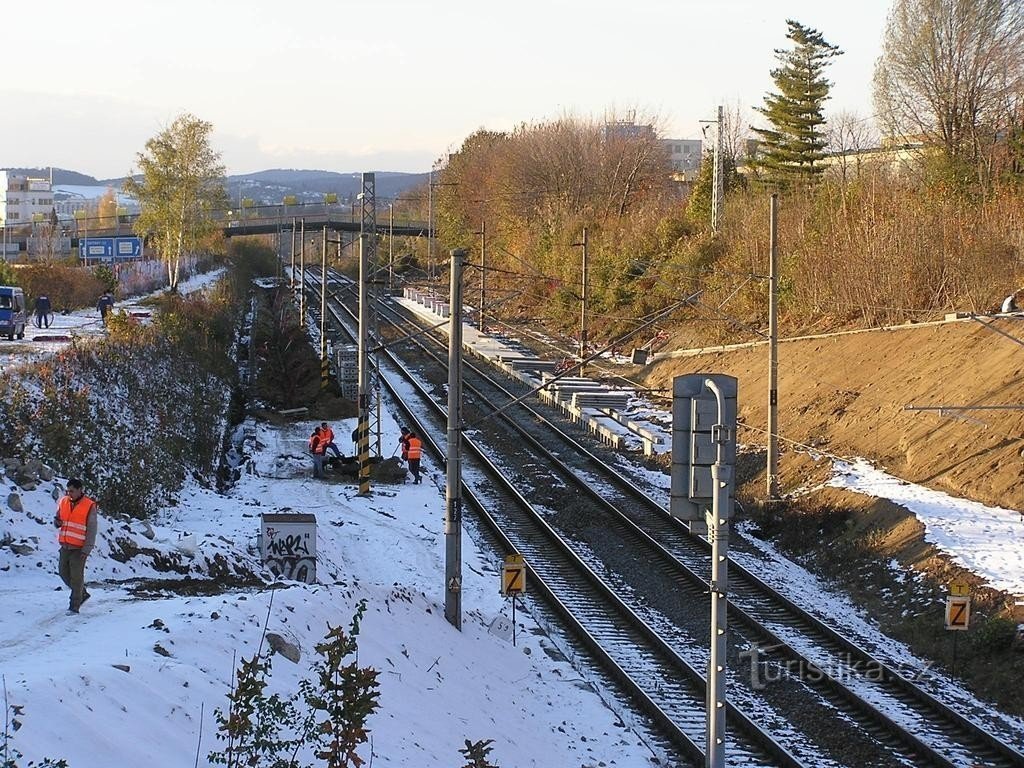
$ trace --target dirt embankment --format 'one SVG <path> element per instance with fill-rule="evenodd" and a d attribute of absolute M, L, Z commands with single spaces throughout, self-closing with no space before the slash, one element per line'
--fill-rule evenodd
<path fill-rule="evenodd" d="M 783 438 L 843 456 L 863 456 L 904 479 L 957 495 L 1013 509 L 1024 507 L 1024 410 L 976 410 L 947 415 L 903 409 L 908 406 L 1024 404 L 1024 347 L 971 320 L 933 326 L 913 327 L 783 343 L 779 346 L 779 431 Z M 693 372 L 723 372 L 739 378 L 741 431 L 740 442 L 764 445 L 767 419 L 767 346 L 655 362 L 643 372 L 646 385 L 670 388 L 673 376 Z M 995 319 L 994 326 L 1007 333 L 1024 337 L 1024 319 Z M 799 484 L 799 478 L 782 474 L 785 488 Z"/>
<path fill-rule="evenodd" d="M 830 463 L 791 448 L 794 443 L 843 457 L 864 456 L 897 476 L 959 496 L 1012 509 L 1024 509 L 1024 410 L 974 410 L 951 415 L 904 410 L 906 405 L 999 405 L 1024 403 L 1024 347 L 972 321 L 781 343 L 779 351 L 779 429 L 784 441 L 779 468 L 784 492 L 817 487 L 828 478 Z M 758 507 L 765 494 L 764 450 L 767 415 L 767 346 L 659 361 L 642 371 L 645 384 L 668 389 L 675 375 L 700 372 L 726 373 L 739 378 L 741 442 L 756 450 L 746 453 L 738 468 L 738 493 L 761 532 L 794 558 L 839 585 L 876 618 L 882 629 L 951 671 L 953 666 L 948 635 L 941 630 L 944 598 L 950 581 L 967 581 L 971 586 L 975 611 L 955 670 L 975 691 L 1012 713 L 1024 715 L 1024 696 L 1016 682 L 1024 671 L 1024 654 L 1014 651 L 1014 624 L 1012 596 L 988 588 L 924 539 L 924 527 L 911 512 L 885 499 L 873 499 L 844 490 L 819 487 L 771 510 Z M 998 319 L 995 326 L 1007 333 L 1024 335 L 1024 319 Z M 893 572 L 893 560 L 911 570 L 912 578 Z"/>

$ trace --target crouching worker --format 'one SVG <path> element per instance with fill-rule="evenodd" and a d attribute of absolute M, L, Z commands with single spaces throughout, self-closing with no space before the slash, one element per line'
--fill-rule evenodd
<path fill-rule="evenodd" d="M 314 478 L 324 478 L 324 462 L 327 444 L 324 440 L 321 427 L 316 427 L 309 440 L 309 449 L 313 459 L 313 474 Z"/>
<path fill-rule="evenodd" d="M 320 427 L 321 439 L 324 444 L 324 454 L 328 450 L 333 450 L 336 458 L 341 458 L 342 455 L 334 440 L 335 436 L 333 430 L 327 422 L 322 422 Z"/>
<path fill-rule="evenodd" d="M 83 482 L 75 477 L 67 481 L 66 496 L 60 499 L 54 523 L 59 530 L 58 537 L 60 546 L 59 559 L 59 574 L 62 580 L 71 590 L 68 614 L 78 614 L 81 606 L 90 596 L 85 587 L 84 573 L 86 560 L 95 544 L 98 522 L 97 502 L 83 494 Z"/>

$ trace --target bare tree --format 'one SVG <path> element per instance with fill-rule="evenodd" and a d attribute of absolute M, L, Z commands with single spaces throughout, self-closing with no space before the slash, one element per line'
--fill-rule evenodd
<path fill-rule="evenodd" d="M 940 146 L 951 169 L 969 169 L 984 186 L 990 178 L 990 151 L 1005 129 L 1007 95 L 1020 93 L 1024 75 L 1024 3 L 1019 0 L 895 0 L 883 39 L 883 54 L 876 65 L 874 88 L 876 107 L 885 128 L 894 136 L 920 135 L 926 142 Z"/>
<path fill-rule="evenodd" d="M 877 146 L 877 135 L 869 118 L 864 118 L 855 112 L 843 110 L 830 118 L 828 125 L 828 151 L 836 157 L 836 164 L 842 181 L 845 185 L 851 176 L 856 177 L 862 170 L 864 158 L 864 151 Z"/>
<path fill-rule="evenodd" d="M 727 166 L 738 167 L 746 157 L 748 144 L 752 136 L 750 126 L 749 109 L 738 101 L 730 105 L 725 106 L 723 113 L 723 139 L 722 144 L 725 157 L 724 161 Z"/>

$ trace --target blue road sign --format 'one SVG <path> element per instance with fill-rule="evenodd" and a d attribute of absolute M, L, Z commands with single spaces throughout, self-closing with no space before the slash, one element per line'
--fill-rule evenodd
<path fill-rule="evenodd" d="M 82 237 L 80 243 L 80 250 L 82 258 L 91 261 L 124 261 L 142 258 L 142 239 L 133 235 L 126 237 Z"/>
<path fill-rule="evenodd" d="M 80 243 L 80 253 L 82 258 L 90 261 L 95 260 L 113 260 L 114 256 L 114 238 L 106 237 L 82 237 Z"/>
<path fill-rule="evenodd" d="M 115 238 L 115 256 L 118 260 L 127 259 L 140 259 L 142 256 L 142 241 L 140 237 L 133 236 L 129 237 L 119 237 Z"/>

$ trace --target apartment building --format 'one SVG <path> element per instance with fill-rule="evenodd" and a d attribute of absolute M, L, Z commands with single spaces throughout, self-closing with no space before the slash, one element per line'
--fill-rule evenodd
<path fill-rule="evenodd" d="M 51 218 L 54 206 L 54 198 L 50 180 L 19 175 L 7 170 L 0 170 L 0 227 L 14 227 L 31 224 L 41 216 L 48 222 Z"/>

